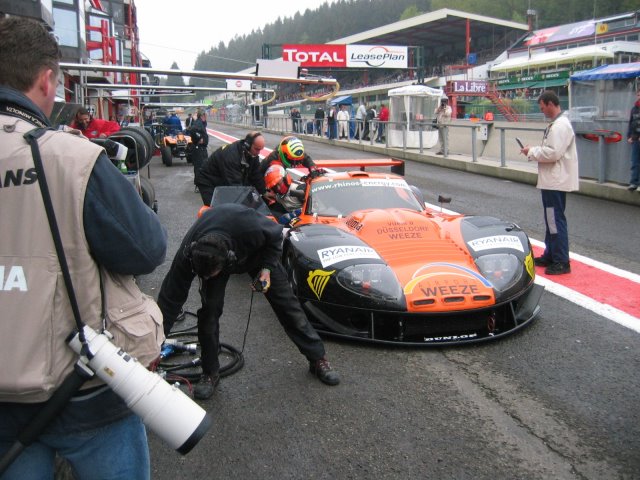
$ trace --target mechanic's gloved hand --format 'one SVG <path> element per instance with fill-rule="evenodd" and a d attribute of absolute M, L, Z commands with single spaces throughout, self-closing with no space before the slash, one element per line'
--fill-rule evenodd
<path fill-rule="evenodd" d="M 325 169 L 322 168 L 312 167 L 308 176 L 312 179 L 314 179 L 327 173 Z"/>
<path fill-rule="evenodd" d="M 278 223 L 282 225 L 290 225 L 294 219 L 295 219 L 300 215 L 302 210 L 301 209 L 297 209 L 295 210 L 282 215 L 278 218 Z"/>

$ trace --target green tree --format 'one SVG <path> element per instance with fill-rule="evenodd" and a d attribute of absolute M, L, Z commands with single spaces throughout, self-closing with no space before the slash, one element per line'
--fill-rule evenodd
<path fill-rule="evenodd" d="M 424 12 L 419 11 L 416 5 L 411 5 L 405 9 L 400 16 L 399 20 L 405 20 L 419 15 L 423 13 Z"/>

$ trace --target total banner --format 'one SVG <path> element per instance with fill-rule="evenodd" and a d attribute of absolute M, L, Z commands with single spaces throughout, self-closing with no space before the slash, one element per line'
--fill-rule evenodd
<path fill-rule="evenodd" d="M 282 55 L 284 61 L 299 62 L 302 67 L 362 68 L 408 68 L 408 46 L 360 45 L 304 44 L 297 45 L 289 44 L 283 46 Z"/>

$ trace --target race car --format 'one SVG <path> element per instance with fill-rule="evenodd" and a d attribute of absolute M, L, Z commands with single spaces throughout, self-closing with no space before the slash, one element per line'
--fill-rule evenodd
<path fill-rule="evenodd" d="M 285 235 L 283 246 L 283 262 L 293 289 L 314 327 L 323 334 L 371 342 L 424 346 L 439 346 L 487 341 L 518 331 L 530 323 L 540 312 L 539 301 L 544 288 L 534 283 L 535 273 L 532 249 L 527 235 L 518 225 L 489 216 L 469 216 L 445 213 L 440 208 L 427 208 L 419 190 L 407 184 L 402 175 L 365 171 L 370 166 L 389 166 L 403 174 L 403 161 L 390 159 L 382 161 L 315 161 L 318 167 L 359 167 L 357 171 L 330 172 L 315 178 L 304 178 L 308 183 L 301 212 Z"/>

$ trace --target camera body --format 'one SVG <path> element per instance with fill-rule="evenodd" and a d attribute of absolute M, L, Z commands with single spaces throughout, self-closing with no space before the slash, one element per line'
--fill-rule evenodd
<path fill-rule="evenodd" d="M 177 387 L 169 384 L 159 375 L 148 370 L 133 357 L 111 342 L 112 336 L 106 331 L 99 333 L 85 325 L 83 329 L 89 352 L 88 365 L 116 394 L 122 398 L 130 409 L 142 418 L 144 424 L 181 454 L 186 454 L 198 443 L 211 426 L 212 422 L 211 417 L 197 404 Z M 81 354 L 82 348 L 78 332 L 73 332 L 67 340 L 69 345 L 76 353 Z"/>

